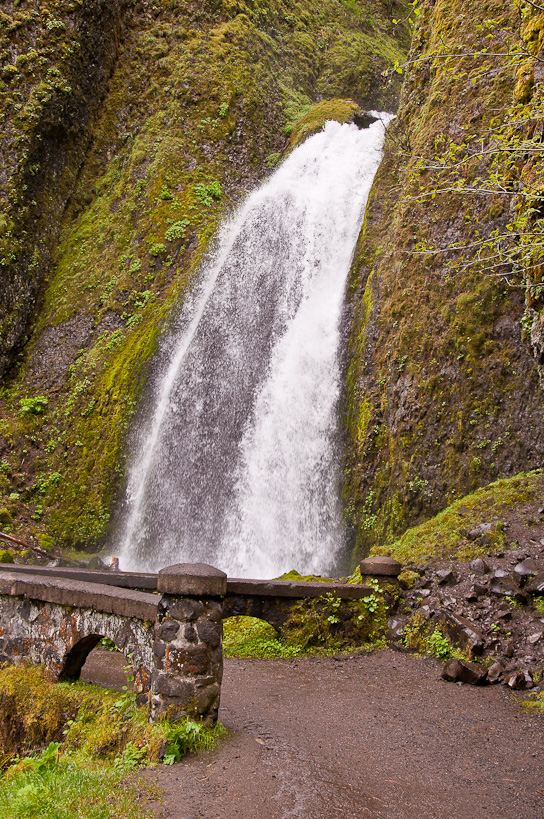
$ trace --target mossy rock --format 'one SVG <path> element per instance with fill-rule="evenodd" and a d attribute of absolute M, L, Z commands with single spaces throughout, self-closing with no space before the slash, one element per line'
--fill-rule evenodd
<path fill-rule="evenodd" d="M 322 101 L 311 107 L 293 124 L 287 151 L 291 151 L 311 135 L 322 130 L 327 121 L 334 121 L 341 123 L 351 122 L 360 110 L 360 106 L 352 100 L 336 99 Z"/>
<path fill-rule="evenodd" d="M 14 563 L 14 559 L 13 554 L 10 550 L 6 549 L 2 549 L 0 552 L 0 563 L 10 564 Z"/>

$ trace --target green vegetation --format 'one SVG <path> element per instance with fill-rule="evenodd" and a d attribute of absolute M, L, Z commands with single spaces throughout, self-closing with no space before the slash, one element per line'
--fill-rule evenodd
<path fill-rule="evenodd" d="M 535 598 L 533 602 L 534 607 L 540 615 L 544 617 L 544 598 Z"/>
<path fill-rule="evenodd" d="M 42 819 L 72 819 L 79 816 L 100 819 L 124 817 L 134 819 L 149 815 L 139 803 L 147 795 L 137 783 L 125 781 L 126 774 L 141 765 L 156 764 L 163 751 L 163 764 L 172 764 L 188 752 L 211 747 L 224 730 L 220 724 L 211 730 L 189 721 L 148 723 L 146 708 L 138 707 L 132 694 L 109 691 L 84 683 L 56 683 L 39 667 L 10 666 L 0 669 L 0 769 L 5 772 L 0 780 L 0 818 L 38 816 Z"/>
<path fill-rule="evenodd" d="M 520 701 L 523 708 L 527 709 L 530 713 L 538 713 L 544 716 L 544 692 L 541 691 L 537 692 L 530 692 L 523 697 Z"/>
<path fill-rule="evenodd" d="M 212 4 L 159 0 L 152 6 L 129 2 L 114 20 L 107 3 L 40 0 L 35 13 L 20 3 L 6 8 L 0 42 L 0 128 L 9 176 L 6 200 L 0 201 L 0 256 L 7 272 L 1 281 L 26 282 L 24 292 L 12 292 L 5 305 L 25 304 L 26 326 L 15 328 L 12 314 L 0 317 L 0 335 L 7 345 L 26 335 L 35 304 L 41 304 L 30 337 L 0 398 L 0 446 L 10 465 L 22 465 L 0 475 L 0 505 L 10 512 L 10 531 L 26 538 L 47 533 L 60 548 L 94 549 L 107 530 L 113 505 L 122 484 L 127 429 L 142 393 L 158 340 L 190 290 L 222 220 L 248 186 L 262 178 L 285 153 L 287 131 L 320 100 L 334 100 L 327 115 L 344 118 L 345 98 L 362 105 L 393 109 L 401 80 L 386 87 L 380 73 L 406 55 L 407 29 L 391 27 L 390 16 L 400 4 L 370 0 L 363 6 L 330 0 L 317 4 L 311 0 L 224 0 Z M 46 412 L 19 411 L 34 394 L 47 399 Z M 86 70 L 89 60 L 109 78 L 107 89 Z M 59 473 L 63 479 L 43 490 L 47 476 Z"/>
<path fill-rule="evenodd" d="M 442 661 L 454 658 L 469 660 L 467 654 L 453 645 L 451 641 L 443 632 L 440 627 L 424 617 L 421 612 L 416 612 L 410 619 L 403 629 L 403 643 L 410 652 L 432 656 Z"/>
<path fill-rule="evenodd" d="M 332 120 L 342 123 L 350 121 L 361 106 L 350 100 L 335 99 L 331 100 L 324 100 L 314 105 L 306 106 L 294 112 L 294 120 L 288 124 L 287 132 L 290 136 L 289 149 L 293 149 L 303 142 L 307 137 L 321 130 L 327 121 Z"/>
<path fill-rule="evenodd" d="M 105 771 L 103 766 L 94 766 L 90 763 L 85 767 L 57 758 L 56 744 L 52 744 L 42 754 L 28 759 L 25 769 L 12 772 L 0 779 L 0 818 L 5 819 L 27 819 L 32 816 L 41 819 L 119 819 L 151 819 L 152 814 L 138 804 L 147 796 L 144 782 L 130 783 L 125 782 L 126 770 L 111 768 Z"/>
<path fill-rule="evenodd" d="M 410 529 L 400 538 L 388 546 L 373 549 L 375 553 L 387 554 L 401 561 L 451 557 L 468 560 L 478 555 L 504 549 L 507 544 L 507 537 L 502 524 L 504 518 L 515 508 L 525 503 L 538 501 L 542 495 L 543 479 L 542 470 L 526 474 L 521 474 L 513 478 L 496 481 L 457 501 L 426 522 Z M 495 524 L 483 541 L 476 539 L 470 541 L 467 537 L 468 531 L 483 522 Z"/>
<path fill-rule="evenodd" d="M 507 253 L 541 216 L 536 212 L 541 180 L 541 151 L 531 142 L 542 127 L 538 83 L 530 103 L 518 100 L 519 54 L 527 46 L 525 73 L 532 75 L 535 49 L 541 47 L 541 13 L 528 13 L 520 40 L 518 3 L 493 0 L 479 2 L 469 13 L 461 0 L 434 3 L 423 0 L 414 26 L 410 59 L 405 69 L 402 104 L 386 138 L 385 156 L 374 183 L 351 274 L 349 292 L 354 316 L 349 347 L 346 410 L 348 437 L 344 490 L 347 514 L 357 533 L 354 561 L 376 546 L 393 543 L 411 526 L 417 525 L 477 488 L 542 464 L 542 452 L 534 445 L 541 422 L 542 392 L 538 362 L 540 325 L 526 312 L 525 341 L 520 341 L 521 323 L 527 300 L 523 278 L 539 271 L 540 260 L 529 261 L 532 246 L 520 251 L 519 262 L 525 271 L 520 279 Z M 512 195 L 521 185 L 534 188 L 530 215 Z M 492 258 L 502 242 L 505 256 Z"/>
<path fill-rule="evenodd" d="M 36 415 L 41 415 L 46 411 L 49 401 L 45 396 L 39 396 L 39 397 L 19 399 L 19 413 L 21 416 Z"/>
<path fill-rule="evenodd" d="M 282 657 L 287 658 L 310 653 L 326 654 L 382 646 L 386 627 L 387 609 L 383 591 L 377 583 L 373 581 L 374 590 L 362 600 L 343 601 L 330 592 L 319 598 L 308 598 L 297 603 L 292 608 L 289 618 L 278 633 L 270 624 L 252 617 L 234 617 L 224 621 L 224 650 L 227 655 L 243 657 Z"/>
<path fill-rule="evenodd" d="M 224 632 L 223 647 L 226 656 L 272 658 L 280 657 L 287 658 L 297 656 L 305 652 L 301 645 L 291 645 L 281 638 L 273 627 L 265 621 L 251 617 L 240 616 L 229 618 L 224 621 Z"/>

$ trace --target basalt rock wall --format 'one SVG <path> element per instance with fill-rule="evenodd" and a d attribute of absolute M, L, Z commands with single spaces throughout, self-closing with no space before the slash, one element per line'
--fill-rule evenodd
<path fill-rule="evenodd" d="M 522 19 L 515 4 L 426 0 L 416 21 L 397 119 L 389 132 L 383 162 L 376 179 L 352 271 L 349 294 L 351 329 L 346 411 L 348 442 L 345 489 L 349 515 L 354 527 L 356 554 L 364 554 L 375 545 L 390 543 L 409 526 L 426 519 L 453 501 L 496 479 L 541 466 L 544 454 L 543 395 L 539 380 L 537 330 L 540 325 L 534 296 L 529 302 L 515 242 L 505 242 L 498 256 L 493 236 L 517 232 L 521 244 L 530 232 L 520 215 L 532 162 L 531 183 L 538 187 L 539 171 L 530 154 L 515 148 L 538 124 L 539 62 L 530 58 L 541 50 L 542 18 L 528 7 Z M 512 151 L 502 150 L 505 123 L 518 116 Z M 526 322 L 533 323 L 533 347 Z"/>

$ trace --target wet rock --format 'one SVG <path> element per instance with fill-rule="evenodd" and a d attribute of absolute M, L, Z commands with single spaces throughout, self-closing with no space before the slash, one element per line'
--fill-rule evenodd
<path fill-rule="evenodd" d="M 99 571 L 110 570 L 112 567 L 112 559 L 104 556 L 99 555 L 95 555 L 88 561 L 87 568 L 91 570 L 101 570 Z M 59 565 L 63 565 L 60 562 Z"/>
<path fill-rule="evenodd" d="M 166 619 L 163 623 L 156 627 L 157 636 L 159 640 L 166 642 L 172 641 L 178 633 L 180 625 L 178 621 L 171 619 Z"/>
<path fill-rule="evenodd" d="M 471 657 L 481 655 L 483 651 L 484 645 L 483 637 L 473 624 L 466 619 L 452 612 L 442 609 L 437 612 L 437 616 L 446 631 L 449 638 L 467 651 Z"/>
<path fill-rule="evenodd" d="M 361 575 L 374 576 L 380 576 L 397 577 L 402 570 L 402 565 L 399 561 L 387 556 L 372 556 L 361 561 L 360 566 Z"/>
<path fill-rule="evenodd" d="M 454 572 L 450 570 L 438 570 L 437 575 L 438 585 L 445 585 L 452 586 L 457 583 L 457 578 Z"/>
<path fill-rule="evenodd" d="M 490 584 L 490 592 L 496 596 L 511 597 L 521 604 L 526 604 L 528 600 L 527 594 L 519 589 L 515 582 L 509 577 L 497 577 L 498 572 L 495 575 Z"/>
<path fill-rule="evenodd" d="M 506 658 L 512 658 L 514 654 L 514 648 L 515 650 L 514 641 L 510 639 L 508 640 L 507 640 L 505 645 L 504 652 L 503 652 Z"/>
<path fill-rule="evenodd" d="M 500 682 L 502 676 L 505 670 L 505 666 L 499 661 L 495 661 L 488 670 L 487 675 L 487 681 L 492 684 Z"/>
<path fill-rule="evenodd" d="M 536 595 L 544 595 L 544 572 L 539 572 L 528 584 L 525 590 L 530 593 Z"/>
<path fill-rule="evenodd" d="M 531 674 L 528 670 L 517 670 L 512 672 L 505 674 L 503 681 L 504 684 L 509 686 L 512 690 L 526 690 L 532 688 L 534 684 Z"/>
<path fill-rule="evenodd" d="M 519 575 L 521 577 L 531 577 L 538 574 L 538 569 L 536 564 L 532 557 L 529 557 L 524 560 L 516 565 L 514 569 L 515 574 Z"/>
<path fill-rule="evenodd" d="M 402 639 L 404 626 L 406 622 L 406 619 L 395 618 L 393 617 L 387 620 L 388 635 L 387 635 L 389 640 L 397 641 Z"/>
<path fill-rule="evenodd" d="M 422 588 L 417 591 L 416 596 L 420 598 L 426 598 L 430 596 L 431 592 L 429 588 Z"/>
<path fill-rule="evenodd" d="M 490 569 L 487 563 L 481 558 L 475 558 L 470 564 L 470 569 L 476 574 L 482 576 L 489 573 Z"/>
<path fill-rule="evenodd" d="M 544 632 L 540 631 L 541 632 L 536 632 L 530 635 L 527 639 L 527 643 L 531 645 L 534 645 L 541 641 L 544 635 Z"/>
<path fill-rule="evenodd" d="M 360 129 L 365 129 L 378 120 L 373 113 L 366 111 L 360 111 L 354 115 L 352 122 Z"/>
<path fill-rule="evenodd" d="M 481 597 L 488 593 L 487 587 L 480 584 L 474 583 L 470 588 L 466 595 L 465 599 L 469 602 L 475 602 Z"/>
<path fill-rule="evenodd" d="M 478 685 L 484 683 L 487 675 L 486 670 L 477 664 L 455 659 L 451 659 L 445 665 L 442 671 L 441 678 L 451 682 L 460 682 L 471 685 Z"/>

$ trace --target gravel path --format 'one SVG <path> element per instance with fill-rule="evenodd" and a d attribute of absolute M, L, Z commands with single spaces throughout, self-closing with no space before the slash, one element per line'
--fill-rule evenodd
<path fill-rule="evenodd" d="M 386 650 L 344 659 L 306 657 L 298 660 L 226 660 L 220 717 L 230 734 L 214 751 L 190 758 L 170 768 L 161 766 L 145 774 L 147 779 L 164 789 L 162 804 L 152 803 L 159 819 L 422 819 L 544 819 L 544 718 L 526 714 L 503 686 L 476 688 L 442 682 L 436 662 Z"/>

